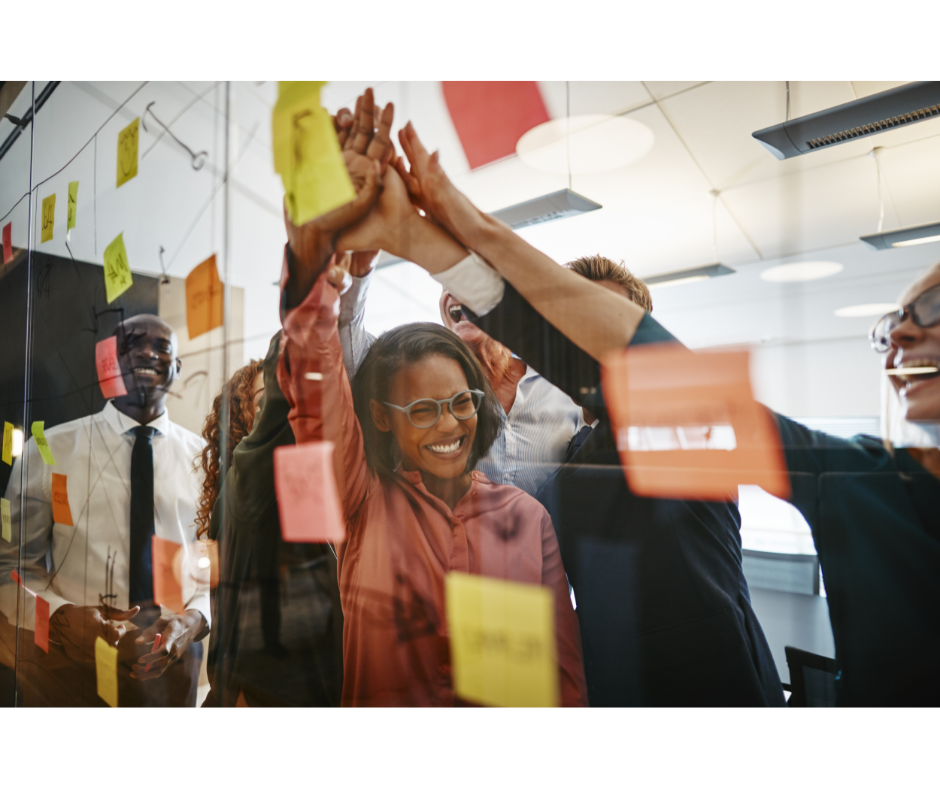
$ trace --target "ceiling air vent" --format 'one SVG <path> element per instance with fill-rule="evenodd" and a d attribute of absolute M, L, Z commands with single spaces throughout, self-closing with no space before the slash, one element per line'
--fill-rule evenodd
<path fill-rule="evenodd" d="M 760 142 L 778 159 L 785 159 L 870 135 L 940 116 L 940 82 L 913 82 L 908 84 L 809 115 L 794 119 L 753 133 L 753 137 Z"/>

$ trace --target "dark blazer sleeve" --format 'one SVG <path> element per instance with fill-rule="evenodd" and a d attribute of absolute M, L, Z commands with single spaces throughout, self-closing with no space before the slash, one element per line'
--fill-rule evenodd
<path fill-rule="evenodd" d="M 464 305 L 463 310 L 468 319 L 497 341 L 506 346 L 550 382 L 598 417 L 606 413 L 600 386 L 600 364 L 576 345 L 550 323 L 521 296 L 507 281 L 504 294 L 500 303 L 484 316 L 478 316 Z M 647 313 L 641 322 L 630 345 L 678 340 Z"/>

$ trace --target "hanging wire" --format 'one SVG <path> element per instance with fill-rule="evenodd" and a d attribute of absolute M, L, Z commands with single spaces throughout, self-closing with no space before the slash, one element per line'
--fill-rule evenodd
<path fill-rule="evenodd" d="M 869 153 L 874 159 L 876 164 L 877 180 L 877 189 L 879 204 L 879 219 L 877 232 L 881 233 L 883 229 L 884 213 L 884 204 L 882 188 L 882 171 L 880 161 L 880 147 L 876 147 Z"/>
<path fill-rule="evenodd" d="M 568 189 L 572 191 L 572 177 L 570 155 L 570 82 L 566 81 L 566 151 L 568 175 Z"/>
<path fill-rule="evenodd" d="M 718 263 L 718 246 L 717 223 L 717 205 L 719 193 L 717 190 L 712 190 L 710 193 L 712 197 L 713 251 L 713 262 Z"/>

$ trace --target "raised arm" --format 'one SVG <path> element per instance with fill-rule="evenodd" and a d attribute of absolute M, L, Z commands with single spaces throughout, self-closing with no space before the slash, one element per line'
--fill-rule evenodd
<path fill-rule="evenodd" d="M 410 173 L 399 159 L 396 165 L 399 175 L 405 178 L 412 197 L 462 244 L 482 256 L 547 320 L 579 347 L 600 362 L 609 351 L 627 347 L 645 313 L 641 307 L 562 267 L 518 236 L 507 226 L 477 209 L 449 180 L 440 165 L 437 154 L 428 155 L 410 123 L 399 133 L 399 140 L 411 164 Z M 445 269 L 429 270 L 433 275 Z"/>

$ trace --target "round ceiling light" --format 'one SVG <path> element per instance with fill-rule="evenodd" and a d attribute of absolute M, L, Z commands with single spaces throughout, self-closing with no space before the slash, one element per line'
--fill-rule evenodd
<path fill-rule="evenodd" d="M 646 155 L 655 143 L 654 135 L 650 128 L 639 122 L 625 117 L 591 114 L 551 120 L 529 130 L 517 141 L 516 152 L 522 161 L 536 170 L 564 175 L 570 171 L 574 174 L 588 174 L 612 170 L 634 162 Z"/>
<path fill-rule="evenodd" d="M 795 262 L 774 266 L 763 271 L 760 275 L 762 280 L 777 283 L 786 283 L 810 281 L 825 278 L 839 273 L 845 268 L 840 262 L 814 261 L 812 262 Z"/>
<path fill-rule="evenodd" d="M 899 309 L 899 305 L 895 303 L 871 303 L 842 307 L 834 311 L 835 316 L 848 318 L 855 317 L 868 317 L 881 316 Z"/>

